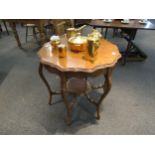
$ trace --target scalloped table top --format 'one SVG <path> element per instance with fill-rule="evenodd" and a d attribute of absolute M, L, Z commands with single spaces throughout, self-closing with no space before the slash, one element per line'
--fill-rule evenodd
<path fill-rule="evenodd" d="M 68 46 L 67 49 L 67 54 L 65 58 L 60 58 L 59 59 L 58 54 L 55 50 L 53 53 L 51 44 L 49 43 L 44 44 L 44 46 L 39 50 L 38 55 L 42 64 L 45 64 L 55 68 L 63 72 L 71 71 L 74 72 L 86 72 L 90 73 L 95 71 L 99 69 L 103 69 L 109 67 L 113 67 L 117 62 L 121 55 L 119 51 L 117 46 L 108 41 L 104 39 L 101 39 L 100 43 L 100 47 L 97 50 L 97 54 L 95 58 L 94 62 L 89 61 L 83 58 L 84 57 L 86 53 L 85 52 L 75 53 L 69 50 Z M 67 47 L 67 43 L 64 39 L 63 42 L 64 43 L 66 44 Z"/>

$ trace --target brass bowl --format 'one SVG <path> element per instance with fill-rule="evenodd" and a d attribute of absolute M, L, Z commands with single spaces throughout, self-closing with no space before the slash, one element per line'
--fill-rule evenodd
<path fill-rule="evenodd" d="M 78 37 L 73 37 L 68 40 L 68 44 L 70 49 L 75 52 L 82 52 L 86 50 L 87 46 L 87 37 L 81 36 L 76 36 Z"/>

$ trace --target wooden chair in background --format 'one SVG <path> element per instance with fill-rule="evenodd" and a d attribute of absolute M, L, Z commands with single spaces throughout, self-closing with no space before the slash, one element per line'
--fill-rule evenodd
<path fill-rule="evenodd" d="M 27 43 L 28 36 L 33 36 L 36 41 L 37 41 L 37 36 L 36 35 L 38 32 L 37 33 L 35 29 L 38 27 L 34 24 L 26 24 L 24 25 L 26 28 L 26 41 Z M 32 34 L 29 33 L 29 30 L 32 29 Z"/>
<path fill-rule="evenodd" d="M 1 23 L 3 23 L 6 31 L 9 36 L 9 33 L 6 22 L 3 18 L 1 21 L 0 19 L 0 33 L 3 32 L 3 31 Z"/>
<path fill-rule="evenodd" d="M 60 35 L 60 36 L 66 33 L 66 29 L 70 27 L 74 27 L 74 21 L 72 20 L 68 20 L 54 19 L 56 20 L 52 20 L 52 21 L 54 32 L 56 35 Z"/>

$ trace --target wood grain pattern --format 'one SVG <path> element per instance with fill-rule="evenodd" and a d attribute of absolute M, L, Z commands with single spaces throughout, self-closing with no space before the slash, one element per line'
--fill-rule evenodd
<path fill-rule="evenodd" d="M 52 46 L 48 43 L 43 46 L 38 53 L 41 63 L 54 67 L 61 71 L 65 72 L 69 71 L 76 72 L 82 71 L 80 72 L 88 72 L 90 73 L 95 71 L 99 69 L 103 69 L 107 67 L 111 67 L 115 65 L 118 60 L 121 56 L 120 54 L 117 46 L 111 43 L 106 40 L 102 39 L 100 43 L 100 46 L 97 50 L 97 54 L 94 62 L 89 61 L 84 59 L 84 57 L 86 54 L 86 52 L 75 53 L 69 50 L 69 48 L 67 48 L 67 54 L 65 58 L 59 58 L 58 55 L 57 51 L 52 50 Z"/>

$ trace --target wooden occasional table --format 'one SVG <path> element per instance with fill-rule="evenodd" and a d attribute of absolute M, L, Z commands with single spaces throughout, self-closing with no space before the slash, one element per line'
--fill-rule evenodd
<path fill-rule="evenodd" d="M 100 117 L 99 112 L 99 107 L 104 98 L 106 97 L 109 92 L 111 88 L 112 82 L 112 71 L 118 60 L 121 56 L 117 47 L 117 46 L 103 39 L 102 38 L 100 46 L 97 50 L 97 55 L 95 61 L 93 62 L 88 61 L 83 58 L 85 56 L 85 52 L 77 53 L 70 51 L 68 47 L 67 50 L 67 56 L 64 58 L 59 58 L 57 52 L 52 52 L 52 48 L 49 42 L 46 44 L 39 50 L 38 55 L 40 59 L 39 72 L 41 78 L 47 87 L 47 88 L 49 92 L 49 104 L 51 105 L 53 95 L 61 95 L 67 110 L 67 123 L 71 125 L 72 113 L 72 109 L 75 102 L 71 103 L 70 104 L 67 98 L 67 94 L 71 91 L 68 85 L 70 84 L 68 84 L 73 78 L 77 79 L 77 82 L 74 81 L 71 85 L 72 87 L 76 88 L 81 86 L 81 91 L 79 92 L 78 93 L 79 89 L 75 92 L 72 90 L 75 94 L 75 96 L 82 94 L 85 95 L 90 102 L 95 105 L 97 113 L 97 119 L 101 118 Z M 90 87 L 90 91 L 96 89 L 103 89 L 103 93 L 100 97 L 98 101 L 96 101 L 92 100 L 90 96 L 87 94 L 88 84 L 87 78 L 90 77 L 95 77 L 100 75 L 104 75 L 105 81 L 103 78 L 103 84 L 96 86 L 91 85 Z M 61 84 L 61 88 L 59 92 L 56 92 L 52 90 L 47 81 L 43 73 L 43 67 L 51 73 L 53 73 L 57 74 L 60 78 Z M 65 39 L 61 40 L 66 43 Z M 75 86 L 72 85 L 75 85 L 78 84 L 78 86 L 73 87 Z"/>
<path fill-rule="evenodd" d="M 96 19 L 97 20 L 93 20 L 88 24 L 94 28 L 118 28 L 125 30 L 129 30 L 130 31 L 129 35 L 124 37 L 128 42 L 127 48 L 126 49 L 124 53 L 123 62 L 124 66 L 126 64 L 126 60 L 127 58 L 131 53 L 135 55 L 133 56 L 137 56 L 137 55 L 141 57 L 140 61 L 141 60 L 143 59 L 143 60 L 147 58 L 147 56 L 143 51 L 142 53 L 141 49 L 136 46 L 133 41 L 136 35 L 137 30 L 141 29 L 142 30 L 155 30 L 155 24 L 154 24 L 149 21 L 148 20 L 147 24 L 143 24 L 139 23 L 139 20 L 137 19 L 130 20 L 130 22 L 129 24 L 125 24 L 121 23 L 121 20 L 114 20 L 110 23 L 107 23 L 102 20 Z M 136 52 L 132 52 L 134 47 L 135 51 Z M 106 38 L 107 29 L 106 30 L 105 36 Z M 134 60 L 138 60 L 140 59 L 136 59 Z"/>

